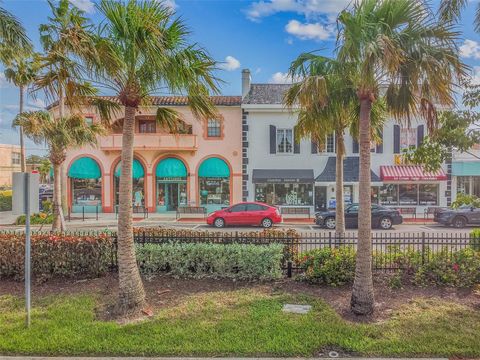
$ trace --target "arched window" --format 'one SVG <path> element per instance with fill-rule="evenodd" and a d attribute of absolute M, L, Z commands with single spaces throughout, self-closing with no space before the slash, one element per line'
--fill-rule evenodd
<path fill-rule="evenodd" d="M 201 164 L 198 172 L 199 182 L 200 204 L 202 206 L 206 206 L 208 211 L 216 210 L 230 205 L 230 170 L 226 162 L 219 158 L 213 157 L 205 160 Z"/>
<path fill-rule="evenodd" d="M 156 184 L 157 198 L 156 200 L 157 212 L 176 211 L 179 206 L 185 206 L 188 204 L 187 193 L 187 170 L 185 164 L 177 158 L 170 157 L 162 160 L 157 165 L 155 173 L 156 175 Z"/>
<path fill-rule="evenodd" d="M 145 205 L 145 193 L 144 189 L 145 179 L 145 171 L 142 165 L 138 159 L 134 159 L 132 165 L 132 178 L 133 182 L 132 201 L 135 210 L 144 209 Z M 119 203 L 119 181 L 121 173 L 121 162 L 119 162 L 115 169 L 114 175 L 115 195 L 115 204 L 118 205 Z"/>
<path fill-rule="evenodd" d="M 68 171 L 68 176 L 71 182 L 72 202 L 72 212 L 94 212 L 98 211 L 101 212 L 102 196 L 102 186 L 101 181 L 102 175 L 100 167 L 96 161 L 89 157 L 81 157 L 73 162 Z"/>

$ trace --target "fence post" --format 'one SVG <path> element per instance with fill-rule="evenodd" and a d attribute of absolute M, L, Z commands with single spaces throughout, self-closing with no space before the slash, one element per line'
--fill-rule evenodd
<path fill-rule="evenodd" d="M 86 207 L 82 206 L 82 221 L 85 221 L 85 208 Z"/>
<path fill-rule="evenodd" d="M 329 232 L 329 247 L 331 250 L 332 246 L 332 235 L 330 230 Z"/>
<path fill-rule="evenodd" d="M 96 210 L 96 221 L 98 221 L 98 217 L 99 213 L 98 209 L 98 205 L 97 203 Z"/>
<path fill-rule="evenodd" d="M 290 278 L 292 277 L 292 262 L 293 261 L 289 260 L 287 262 L 287 277 Z"/>
<path fill-rule="evenodd" d="M 145 231 L 143 231 L 142 234 L 142 246 L 146 245 L 145 244 Z"/>
<path fill-rule="evenodd" d="M 423 230 L 422 235 L 422 265 L 426 264 L 425 263 L 425 233 Z"/>

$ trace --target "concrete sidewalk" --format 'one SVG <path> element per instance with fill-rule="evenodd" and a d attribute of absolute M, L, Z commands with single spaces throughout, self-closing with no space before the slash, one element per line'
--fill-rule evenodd
<path fill-rule="evenodd" d="M 53 360 L 318 360 L 325 359 L 348 360 L 414 360 L 418 359 L 429 360 L 447 360 L 447 358 L 373 358 L 369 358 L 351 357 L 347 358 L 333 357 L 320 357 L 302 358 L 298 357 L 294 358 L 287 358 L 277 357 L 273 358 L 263 357 L 252 357 L 248 358 L 238 357 L 204 357 L 206 358 L 198 357 L 36 357 L 20 356 L 16 357 L 0 356 L 0 360 Z"/>

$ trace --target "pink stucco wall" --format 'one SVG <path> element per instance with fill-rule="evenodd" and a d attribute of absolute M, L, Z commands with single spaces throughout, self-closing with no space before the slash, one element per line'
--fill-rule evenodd
<path fill-rule="evenodd" d="M 155 192 L 155 168 L 160 160 L 167 157 L 175 157 L 180 159 L 185 163 L 188 173 L 187 182 L 189 206 L 199 206 L 198 179 L 197 174 L 199 166 L 204 159 L 211 157 L 219 157 L 226 161 L 230 168 L 231 175 L 230 186 L 230 203 L 240 202 L 242 197 L 242 166 L 241 162 L 242 150 L 241 136 L 242 130 L 241 110 L 239 106 L 219 106 L 218 109 L 221 115 L 222 125 L 222 137 L 213 139 L 206 139 L 206 126 L 205 121 L 200 121 L 195 118 L 186 106 L 174 106 L 175 110 L 182 114 L 183 121 L 192 126 L 192 133 L 196 136 L 195 140 L 190 137 L 189 142 L 195 141 L 197 150 L 187 149 L 152 149 L 146 146 L 143 150 L 137 147 L 134 155 L 143 164 L 146 173 L 145 184 L 145 200 L 147 206 L 152 213 L 156 209 Z M 86 147 L 79 149 L 72 149 L 68 151 L 65 170 L 66 173 L 74 160 L 83 156 L 89 156 L 95 159 L 100 165 L 102 172 L 102 206 L 104 212 L 112 212 L 114 208 L 113 179 L 115 168 L 120 159 L 121 149 L 106 149 L 109 140 L 107 135 L 96 147 Z M 139 108 L 138 116 L 142 117 L 155 114 L 156 107 Z M 94 121 L 98 121 L 98 116 L 90 109 L 85 109 L 84 115 L 94 117 Z M 155 134 L 136 134 L 137 142 L 143 136 L 155 137 Z M 69 203 L 71 203 L 71 193 L 68 187 Z M 157 127 L 157 133 L 166 133 Z M 119 113 L 117 119 L 124 117 Z M 170 139 L 169 143 L 176 142 Z"/>

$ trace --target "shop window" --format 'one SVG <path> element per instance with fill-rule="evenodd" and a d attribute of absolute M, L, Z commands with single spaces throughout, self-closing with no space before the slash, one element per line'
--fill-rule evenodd
<path fill-rule="evenodd" d="M 156 133 L 156 122 L 151 120 L 140 120 L 139 123 L 139 133 Z"/>
<path fill-rule="evenodd" d="M 256 184 L 255 189 L 255 201 L 264 202 L 273 205 L 298 205 L 309 206 L 313 205 L 313 184 L 285 183 L 287 184 Z"/>
<path fill-rule="evenodd" d="M 470 194 L 470 177 L 464 176 L 461 176 L 457 177 L 457 193 Z"/>
<path fill-rule="evenodd" d="M 400 150 L 407 149 L 411 147 L 416 147 L 417 143 L 417 129 L 413 128 L 401 128 L 400 133 Z"/>
<path fill-rule="evenodd" d="M 72 206 L 101 206 L 101 179 L 72 179 Z"/>
<path fill-rule="evenodd" d="M 374 204 L 378 204 L 379 202 L 379 194 L 380 188 L 378 186 L 374 186 L 372 187 L 371 188 L 371 203 Z"/>
<path fill-rule="evenodd" d="M 394 184 L 387 184 L 382 186 L 381 186 L 379 190 L 379 194 L 380 204 L 383 205 L 398 205 L 398 186 Z"/>
<path fill-rule="evenodd" d="M 12 161 L 12 165 L 20 165 L 21 161 L 21 154 L 18 152 L 12 152 L 12 156 L 11 161 Z"/>
<path fill-rule="evenodd" d="M 277 139 L 277 153 L 292 153 L 293 151 L 293 129 L 277 129 L 276 133 Z"/>
<path fill-rule="evenodd" d="M 399 187 L 399 204 L 402 205 L 417 205 L 418 201 L 418 186 L 415 184 L 400 184 Z"/>
<path fill-rule="evenodd" d="M 207 123 L 207 137 L 211 138 L 214 137 L 221 137 L 221 124 L 220 120 L 214 119 L 209 119 Z"/>
<path fill-rule="evenodd" d="M 439 184 L 420 184 L 419 187 L 419 204 L 422 205 L 438 205 Z"/>
<path fill-rule="evenodd" d="M 229 178 L 215 178 L 201 177 L 200 180 L 200 195 L 201 205 L 221 205 L 228 206 L 230 203 L 230 182 Z"/>

